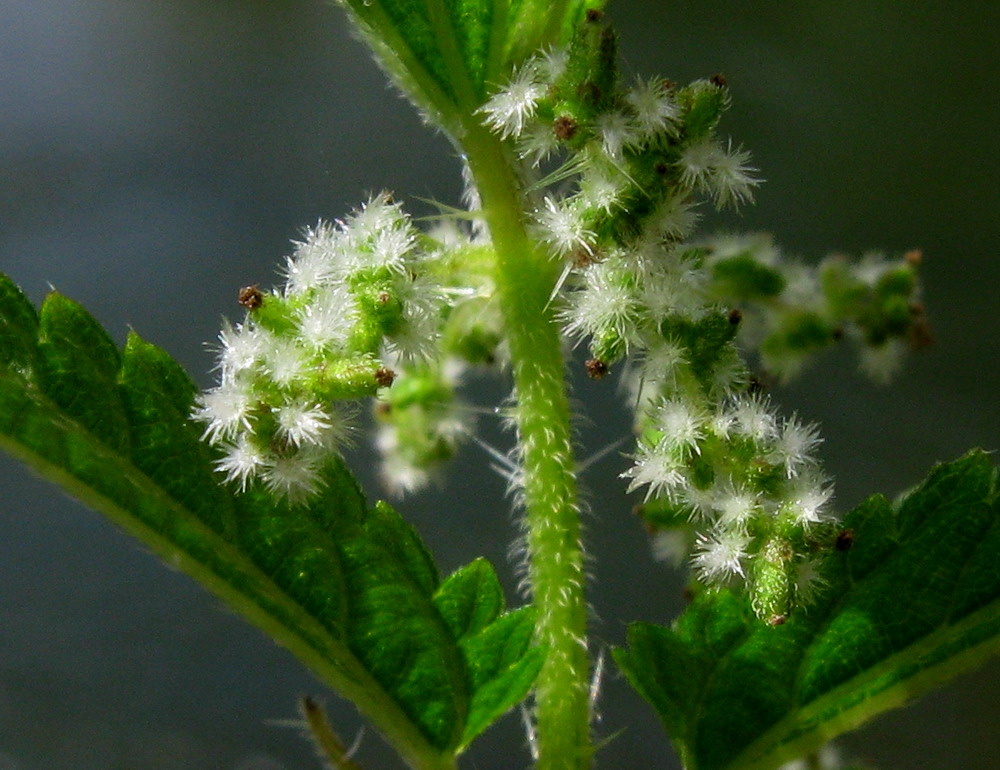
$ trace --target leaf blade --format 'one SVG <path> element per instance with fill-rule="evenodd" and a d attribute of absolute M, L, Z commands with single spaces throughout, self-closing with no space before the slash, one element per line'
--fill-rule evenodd
<path fill-rule="evenodd" d="M 846 553 L 833 552 L 824 563 L 823 574 L 832 585 L 816 606 L 774 629 L 754 622 L 741 600 L 727 592 L 701 596 L 671 629 L 636 624 L 630 629 L 628 649 L 615 651 L 615 658 L 637 690 L 656 708 L 690 769 L 769 768 L 814 749 L 827 740 L 1000 652 L 1000 583 L 994 567 L 1000 557 L 1000 507 L 997 502 L 996 473 L 986 453 L 974 452 L 955 462 L 940 466 L 894 509 L 883 498 L 873 497 L 848 514 L 843 525 L 854 530 L 854 547 Z M 720 613 L 738 621 L 722 639 L 722 648 L 710 646 L 698 630 Z M 671 666 L 663 649 L 680 661 L 681 666 Z M 650 635 L 666 648 L 658 650 L 646 640 Z M 684 687 L 697 689 L 693 697 Z"/>

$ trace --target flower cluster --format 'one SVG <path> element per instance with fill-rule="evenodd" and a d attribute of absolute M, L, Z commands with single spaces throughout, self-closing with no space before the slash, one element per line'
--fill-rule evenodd
<path fill-rule="evenodd" d="M 640 438 L 634 465 L 626 474 L 633 488 L 646 489 L 646 521 L 667 534 L 659 540 L 662 550 L 691 555 L 696 574 L 710 586 L 745 580 L 757 615 L 773 622 L 808 596 L 817 534 L 828 529 L 831 486 L 813 454 L 820 441 L 817 429 L 792 418 L 781 420 L 758 394 L 738 344 L 757 353 L 766 368 L 783 379 L 796 373 L 809 355 L 843 337 L 859 340 L 867 370 L 886 376 L 904 342 L 927 337 L 915 281 L 916 253 L 894 262 L 869 256 L 856 265 L 834 257 L 811 269 L 785 261 L 767 237 L 692 240 L 698 202 L 707 199 L 717 207 L 736 207 L 750 200 L 758 181 L 748 153 L 715 135 L 719 121 L 729 102 L 728 86 L 721 75 L 682 87 L 660 78 L 623 85 L 617 69 L 615 39 L 599 12 L 590 12 L 567 50 L 549 51 L 527 60 L 482 108 L 483 119 L 521 158 L 536 239 L 565 267 L 553 298 L 566 334 L 590 345 L 589 374 L 600 378 L 619 360 L 627 359 Z"/>
<path fill-rule="evenodd" d="M 351 400 L 390 386 L 396 375 L 391 367 L 422 360 L 437 347 L 444 295 L 429 274 L 426 255 L 418 246 L 417 233 L 407 217 L 387 193 L 375 197 L 343 221 L 333 224 L 322 222 L 308 231 L 287 261 L 285 288 L 267 294 L 252 286 L 240 291 L 240 302 L 248 309 L 246 320 L 234 326 L 227 323 L 220 334 L 219 359 L 220 383 L 200 396 L 193 417 L 205 424 L 204 438 L 224 451 L 217 467 L 242 490 L 259 478 L 270 492 L 297 502 L 318 490 L 323 463 L 339 451 L 351 434 Z"/>
<path fill-rule="evenodd" d="M 693 565 L 700 579 L 711 586 L 746 580 L 755 612 L 764 619 L 783 618 L 812 588 L 810 541 L 826 529 L 832 490 L 813 453 L 820 441 L 816 425 L 804 425 L 795 417 L 779 420 L 765 399 L 755 395 L 743 395 L 699 407 L 679 397 L 660 400 L 653 409 L 635 455 L 635 464 L 625 475 L 631 479 L 630 489 L 645 488 L 648 502 L 643 513 L 653 525 L 684 530 L 687 523 L 695 524 L 694 548 Z M 659 545 L 665 552 L 677 538 L 676 532 Z"/>
<path fill-rule="evenodd" d="M 739 309 L 742 316 L 740 339 L 746 348 L 758 350 L 765 370 L 785 380 L 798 373 L 810 355 L 841 340 L 849 340 L 861 348 L 861 368 L 876 381 L 884 382 L 895 372 L 907 347 L 921 347 L 931 341 L 916 276 L 922 255 L 915 249 L 892 261 L 877 253 L 868 253 L 855 263 L 838 254 L 827 258 L 814 268 L 785 259 L 767 234 L 747 236 L 719 236 L 703 240 L 696 245 L 709 276 L 708 297 Z"/>
<path fill-rule="evenodd" d="M 381 477 L 387 489 L 398 495 L 415 491 L 425 486 L 439 467 L 453 457 L 460 443 L 474 429 L 468 413 L 457 400 L 455 392 L 465 366 L 459 359 L 450 358 L 442 363 L 429 363 L 403 371 L 396 386 L 382 394 L 374 410 L 378 426 L 375 443 L 382 456 Z"/>

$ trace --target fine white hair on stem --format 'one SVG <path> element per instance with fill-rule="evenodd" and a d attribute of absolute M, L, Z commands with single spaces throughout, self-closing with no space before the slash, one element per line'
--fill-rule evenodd
<path fill-rule="evenodd" d="M 588 710 L 591 722 L 596 723 L 602 721 L 601 715 L 597 708 L 601 687 L 603 683 L 603 679 L 605 663 L 605 652 L 603 646 L 598 652 L 594 665 L 589 688 L 588 701 Z"/>
<path fill-rule="evenodd" d="M 521 703 L 520 712 L 523 726 L 525 731 L 527 744 L 532 761 L 537 761 L 539 757 L 539 753 L 536 729 L 533 716 L 529 708 L 525 705 Z"/>

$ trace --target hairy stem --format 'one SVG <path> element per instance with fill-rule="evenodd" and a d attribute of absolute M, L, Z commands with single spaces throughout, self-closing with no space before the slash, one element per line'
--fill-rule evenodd
<path fill-rule="evenodd" d="M 510 351 L 517 403 L 515 412 L 522 468 L 529 572 L 534 606 L 538 609 L 537 639 L 549 652 L 535 688 L 538 770 L 580 770 L 589 766 L 592 750 L 589 733 L 588 674 L 583 559 L 569 409 L 560 334 L 548 304 L 559 269 L 526 233 L 523 209 L 523 197 L 512 168 L 498 141 L 478 125 L 470 125 L 461 140 L 483 203 L 483 211 L 497 256 L 496 281 Z"/>

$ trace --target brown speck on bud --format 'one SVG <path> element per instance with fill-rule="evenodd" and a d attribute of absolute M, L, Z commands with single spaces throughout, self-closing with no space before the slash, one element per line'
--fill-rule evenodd
<path fill-rule="evenodd" d="M 685 603 L 689 604 L 694 601 L 695 597 L 695 593 L 693 589 L 689 586 L 685 586 L 682 592 L 682 597 Z"/>
<path fill-rule="evenodd" d="M 382 200 L 385 204 L 389 205 L 393 205 L 395 202 L 394 194 L 389 191 L 383 191 L 382 196 Z"/>
<path fill-rule="evenodd" d="M 376 384 L 380 387 L 390 387 L 394 382 L 396 375 L 394 371 L 386 367 L 381 367 L 376 370 L 374 377 Z"/>
<path fill-rule="evenodd" d="M 379 304 L 385 305 L 389 303 L 392 299 L 391 294 L 387 291 L 381 291 L 377 294 L 376 298 Z"/>
<path fill-rule="evenodd" d="M 669 170 L 669 167 L 667 163 L 663 161 L 659 161 L 654 164 L 654 171 L 657 175 L 662 176 L 666 176 Z"/>
<path fill-rule="evenodd" d="M 376 401 L 373 411 L 376 417 L 387 418 L 392 413 L 393 409 L 390 403 L 383 401 Z"/>
<path fill-rule="evenodd" d="M 854 543 L 855 537 L 854 529 L 848 528 L 838 531 L 834 544 L 834 548 L 838 551 L 845 552 L 851 549 Z"/>
<path fill-rule="evenodd" d="M 586 11 L 585 16 L 586 21 L 590 23 L 596 23 L 601 21 L 604 16 L 603 11 L 595 8 L 591 8 Z"/>
<path fill-rule="evenodd" d="M 599 380 L 605 377 L 609 373 L 609 368 L 607 364 L 599 359 L 595 358 L 585 361 L 585 366 L 588 376 L 592 379 Z"/>
<path fill-rule="evenodd" d="M 564 115 L 556 118 L 553 124 L 553 133 L 560 141 L 567 141 L 573 138 L 578 129 L 578 123 L 570 116 Z"/>
<path fill-rule="evenodd" d="M 767 377 L 763 374 L 758 375 L 756 374 L 750 376 L 747 388 L 747 393 L 750 395 L 755 395 L 762 394 L 767 391 L 768 387 Z"/>
<path fill-rule="evenodd" d="M 916 267 L 921 264 L 923 259 L 922 250 L 918 249 L 914 249 L 906 252 L 903 256 L 904 261 L 911 266 Z"/>
<path fill-rule="evenodd" d="M 834 341 L 839 341 L 845 338 L 845 332 L 843 328 L 839 326 L 832 329 L 831 336 Z"/>
<path fill-rule="evenodd" d="M 718 88 L 726 88 L 728 85 L 727 81 L 724 75 L 719 73 L 712 76 L 710 80 L 711 83 Z"/>
<path fill-rule="evenodd" d="M 238 296 L 238 303 L 245 308 L 249 310 L 254 310 L 260 307 L 263 303 L 264 296 L 257 284 L 241 287 Z"/>
<path fill-rule="evenodd" d="M 669 78 L 662 78 L 660 81 L 660 86 L 662 90 L 667 91 L 671 91 L 677 87 L 677 83 Z"/>
<path fill-rule="evenodd" d="M 729 311 L 727 318 L 730 324 L 734 326 L 738 325 L 742 321 L 743 315 L 742 311 L 738 308 L 734 308 Z"/>
<path fill-rule="evenodd" d="M 593 250 L 581 247 L 574 250 L 569 256 L 570 261 L 574 269 L 582 269 L 600 261 L 598 256 Z"/>
<path fill-rule="evenodd" d="M 784 624 L 787 620 L 787 615 L 781 614 L 775 614 L 770 617 L 766 621 L 769 626 L 776 627 Z"/>

